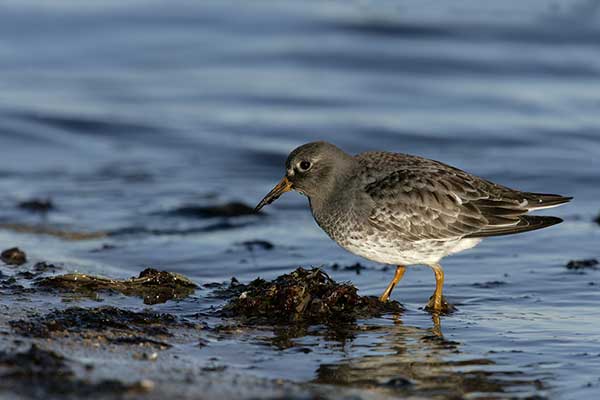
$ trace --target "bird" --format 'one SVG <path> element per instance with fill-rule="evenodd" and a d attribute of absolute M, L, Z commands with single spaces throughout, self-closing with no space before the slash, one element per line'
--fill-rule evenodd
<path fill-rule="evenodd" d="M 431 267 L 435 276 L 436 288 L 424 309 L 437 314 L 451 311 L 451 306 L 443 295 L 444 273 L 440 262 L 444 257 L 475 247 L 483 238 L 521 233 L 544 228 L 560 223 L 562 219 L 551 216 L 528 215 L 528 212 L 559 206 L 573 198 L 559 195 L 520 191 L 498 184 L 435 160 L 409 154 L 378 151 L 372 151 L 351 155 L 325 140 L 300 145 L 290 153 L 285 162 L 285 176 L 259 203 L 253 211 L 258 212 L 286 192 L 294 190 L 307 197 L 315 221 L 327 235 L 343 248 L 356 255 L 375 262 L 396 266 L 394 277 L 378 300 L 387 302 L 392 292 L 405 273 L 407 266 L 424 265 Z"/>

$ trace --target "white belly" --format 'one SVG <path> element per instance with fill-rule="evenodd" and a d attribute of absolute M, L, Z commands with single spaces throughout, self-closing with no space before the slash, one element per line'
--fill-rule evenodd
<path fill-rule="evenodd" d="M 476 246 L 482 239 L 457 239 L 450 241 L 424 240 L 400 245 L 396 243 L 362 240 L 347 240 L 341 246 L 352 253 L 373 261 L 386 264 L 403 265 L 423 264 L 428 265 L 436 264 L 444 257 Z"/>

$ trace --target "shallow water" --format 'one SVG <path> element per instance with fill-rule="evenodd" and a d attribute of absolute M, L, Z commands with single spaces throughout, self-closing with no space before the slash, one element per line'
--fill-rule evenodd
<path fill-rule="evenodd" d="M 331 264 L 351 265 L 359 259 L 334 245 L 313 221 L 304 198 L 290 193 L 268 208 L 264 217 L 198 218 L 174 215 L 177 207 L 213 205 L 238 200 L 253 206 L 281 177 L 286 154 L 297 145 L 316 139 L 328 140 L 351 152 L 380 149 L 418 154 L 449 163 L 492 180 L 529 191 L 550 192 L 576 196 L 572 204 L 546 212 L 566 219 L 562 225 L 523 235 L 489 239 L 470 251 L 444 260 L 447 296 L 460 310 L 436 323 L 422 309 L 433 289 L 433 274 L 425 267 L 410 269 L 392 296 L 408 309 L 403 315 L 362 322 L 366 328 L 344 344 L 317 334 L 294 339 L 297 345 L 283 350 L 266 344 L 270 331 L 251 332 L 189 352 L 245 373 L 303 382 L 328 383 L 369 387 L 397 376 L 409 376 L 425 388 L 420 394 L 433 397 L 426 383 L 443 382 L 475 398 L 479 395 L 522 396 L 535 394 L 557 398 L 587 398 L 600 388 L 600 271 L 572 272 L 564 267 L 569 260 L 599 257 L 600 227 L 591 222 L 599 210 L 600 160 L 600 7 L 596 1 L 509 1 L 489 6 L 473 0 L 446 4 L 414 2 L 254 2 L 232 1 L 174 2 L 52 1 L 42 5 L 30 0 L 5 2 L 0 8 L 0 224 L 39 225 L 75 232 L 107 232 L 107 237 L 74 242 L 47 235 L 0 230 L 0 247 L 21 246 L 32 259 L 61 263 L 69 270 L 127 278 L 150 266 L 182 273 L 199 283 L 278 276 L 300 266 L 324 266 L 335 280 L 351 280 L 365 294 L 379 294 L 393 274 L 370 262 L 362 273 L 330 268 Z M 190 315 L 212 304 L 202 289 L 195 298 L 155 307 Z M 44 215 L 17 208 L 18 202 L 32 198 L 50 198 L 57 207 Z M 275 248 L 249 250 L 241 241 L 267 239 Z M 487 389 L 469 387 L 469 373 L 489 382 Z M 431 333 L 441 329 L 444 341 Z"/>

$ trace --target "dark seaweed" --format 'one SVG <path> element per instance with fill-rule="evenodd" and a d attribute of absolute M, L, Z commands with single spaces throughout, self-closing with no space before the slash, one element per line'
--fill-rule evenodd
<path fill-rule="evenodd" d="M 0 255 L 0 259 L 5 263 L 9 265 L 13 265 L 18 266 L 24 264 L 27 260 L 25 252 L 16 247 L 15 247 L 4 250 Z"/>
<path fill-rule="evenodd" d="M 100 333 L 106 332 L 120 336 L 125 335 L 137 336 L 141 334 L 149 336 L 171 336 L 167 327 L 181 325 L 177 318 L 170 314 L 146 311 L 140 312 L 129 311 L 113 307 L 85 308 L 73 307 L 63 310 L 52 311 L 44 316 L 34 317 L 29 320 L 22 320 L 10 321 L 11 326 L 19 335 L 34 337 L 48 338 L 58 334 L 90 334 L 94 336 L 107 336 Z"/>
<path fill-rule="evenodd" d="M 358 296 L 356 287 L 346 283 L 336 283 L 323 270 L 316 268 L 309 270 L 298 268 L 293 272 L 279 277 L 272 281 L 257 279 L 246 285 L 235 285 L 233 290 L 242 293 L 228 302 L 222 311 L 225 316 L 242 318 L 244 322 L 254 324 L 277 324 L 295 322 L 302 322 L 310 324 L 324 324 L 333 326 L 339 324 L 352 323 L 361 318 L 368 318 L 388 313 L 398 313 L 404 310 L 398 302 L 380 302 L 376 297 L 368 296 Z"/>
<path fill-rule="evenodd" d="M 116 291 L 129 296 L 137 296 L 143 298 L 145 304 L 154 304 L 163 303 L 169 300 L 180 299 L 187 297 L 195 292 L 197 285 L 184 276 L 175 273 L 148 268 L 141 272 L 138 277 L 131 278 L 127 280 L 119 280 L 82 274 L 69 274 L 46 278 L 42 279 L 36 283 L 38 286 L 83 294 L 95 298 L 98 292 L 109 291 Z"/>

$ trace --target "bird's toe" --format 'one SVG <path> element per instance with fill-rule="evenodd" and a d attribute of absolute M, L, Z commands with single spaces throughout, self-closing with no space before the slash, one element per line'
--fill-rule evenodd
<path fill-rule="evenodd" d="M 431 296 L 428 303 L 424 308 L 424 310 L 429 312 L 433 314 L 449 314 L 455 311 L 456 307 L 447 301 L 447 300 L 443 295 L 440 302 L 436 304 L 435 297 Z"/>

